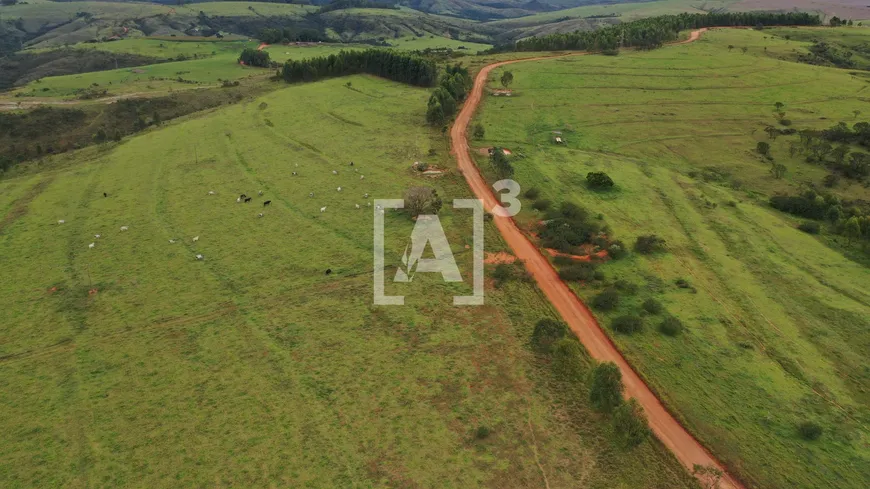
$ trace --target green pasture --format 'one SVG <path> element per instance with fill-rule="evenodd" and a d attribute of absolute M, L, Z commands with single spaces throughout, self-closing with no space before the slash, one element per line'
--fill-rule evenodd
<path fill-rule="evenodd" d="M 173 41 L 144 38 L 128 38 L 117 41 L 94 43 L 80 43 L 72 46 L 76 49 L 90 49 L 115 53 L 135 54 L 163 59 L 175 59 L 181 56 L 203 58 L 215 56 L 229 56 L 236 60 L 242 50 L 249 47 L 257 47 L 258 43 L 254 41 L 223 41 L 219 40 L 207 41 Z"/>
<path fill-rule="evenodd" d="M 372 306 L 373 198 L 400 198 L 409 186 L 434 185 L 444 200 L 441 221 L 463 270 L 469 266 L 470 214 L 450 207 L 451 199 L 471 196 L 460 175 L 450 170 L 442 179 L 425 179 L 410 169 L 414 160 L 453 168 L 444 138 L 424 124 L 427 91 L 362 75 L 283 88 L 260 98 L 167 124 L 122 141 L 50 158 L 20 169 L 19 176 L 0 180 L 0 254 L 4 280 L 0 286 L 0 307 L 4 312 L 0 350 L 0 430 L 0 486 L 7 488 L 56 487 L 491 487 L 692 488 L 694 483 L 666 450 L 652 440 L 627 453 L 612 442 L 608 421 L 590 411 L 582 396 L 565 399 L 526 347 L 534 322 L 553 313 L 530 283 L 510 283 L 503 291 L 489 288 L 486 307 L 452 307 L 451 296 L 470 292 L 470 287 L 421 274 L 408 286 L 389 284 L 386 292 L 406 295 L 406 306 Z M 385 214 L 388 278 L 397 268 L 413 222 L 400 211 Z M 495 228 L 487 225 L 487 250 L 502 249 Z M 252 204 L 235 203 L 241 192 L 253 197 Z"/>
<path fill-rule="evenodd" d="M 615 342 L 679 418 L 751 488 L 864 488 L 870 480 L 870 370 L 866 361 L 870 345 L 870 271 L 831 248 L 831 238 L 810 236 L 795 229 L 798 221 L 767 206 L 767 198 L 775 192 L 797 192 L 811 184 L 819 188 L 827 170 L 789 156 L 787 144 L 798 136 L 781 136 L 771 142 L 774 159 L 789 169 L 783 180 L 776 180 L 754 150 L 757 142 L 769 139 L 763 128 L 777 123 L 774 104 L 781 101 L 793 128 L 826 128 L 842 120 L 850 124 L 867 118 L 852 111 L 865 109 L 867 82 L 845 70 L 810 66 L 777 59 L 803 44 L 751 30 L 713 30 L 693 44 L 645 52 L 624 52 L 614 57 L 594 55 L 512 65 L 514 97 L 486 99 L 477 119 L 486 129 L 486 139 L 472 143 L 479 146 L 503 146 L 522 156 L 513 159 L 517 179 L 524 188 L 537 187 L 546 199 L 579 203 L 609 224 L 612 237 L 631 245 L 638 235 L 656 234 L 665 239 L 668 252 L 653 256 L 636 255 L 601 266 L 609 284 L 621 278 L 640 287 L 634 295 L 624 294 L 617 312 L 597 315 L 607 331 L 614 316 L 639 312 L 642 301 L 654 297 L 685 324 L 686 332 L 673 339 L 657 332 L 661 316 L 645 316 L 645 332 L 632 336 L 612 335 Z M 618 187 L 607 193 L 591 192 L 584 183 L 589 171 L 606 171 Z M 841 197 L 869 199 L 870 189 L 847 181 L 832 190 Z M 795 427 L 806 420 L 821 424 L 825 433 L 816 441 L 802 440 Z M 529 226 L 541 218 L 527 199 L 519 221 Z M 574 288 L 587 301 L 602 289 L 586 284 Z M 553 145 L 553 131 L 561 131 L 567 145 Z M 493 71 L 491 83 L 495 87 L 503 69 Z M 682 278 L 691 288 L 676 287 Z M 478 163 L 488 172 L 484 157 Z"/>

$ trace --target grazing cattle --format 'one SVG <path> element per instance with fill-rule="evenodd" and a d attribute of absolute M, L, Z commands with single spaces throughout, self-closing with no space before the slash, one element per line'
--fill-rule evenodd
<path fill-rule="evenodd" d="M 368 192 L 367 194 L 366 192 L 364 195 L 364 199 L 365 198 L 367 199 L 369 196 Z"/>
<path fill-rule="evenodd" d="M 379 204 L 377 204 L 376 207 L 377 210 L 380 210 L 381 209 L 381 205 Z"/>
<path fill-rule="evenodd" d="M 244 203 L 248 203 L 251 202 L 252 198 L 250 197 L 244 199 Z"/>
<path fill-rule="evenodd" d="M 332 272 L 331 268 L 329 268 L 325 271 L 325 275 L 330 275 Z"/>
<path fill-rule="evenodd" d="M 298 176 L 298 173 L 295 171 L 294 170 L 291 174 L 294 176 Z"/>
<path fill-rule="evenodd" d="M 260 218 L 264 217 L 264 214 L 263 213 L 259 213 L 258 216 Z"/>
<path fill-rule="evenodd" d="M 65 222 L 65 220 L 61 219 L 62 220 L 58 220 L 58 224 L 64 224 Z"/>
<path fill-rule="evenodd" d="M 194 242 L 198 242 L 199 238 L 199 236 L 196 236 L 192 238 L 193 243 Z"/>
<path fill-rule="evenodd" d="M 210 191 L 209 190 L 208 195 L 215 195 L 215 192 L 214 191 Z"/>
<path fill-rule="evenodd" d="M 97 239 L 101 238 L 101 234 L 96 234 L 94 235 L 95 239 Z"/>
<path fill-rule="evenodd" d="M 241 194 L 239 198 L 242 199 L 243 199 L 247 198 L 246 194 Z"/>
<path fill-rule="evenodd" d="M 362 180 L 366 177 L 364 175 L 360 175 L 360 180 Z"/>
<path fill-rule="evenodd" d="M 355 208 L 358 209 L 360 209 L 360 205 L 359 204 L 355 204 Z"/>
<path fill-rule="evenodd" d="M 261 196 L 263 195 L 263 191 L 258 191 L 258 195 Z"/>
<path fill-rule="evenodd" d="M 108 196 L 106 192 L 103 193 L 104 197 L 104 198 Z"/>
<path fill-rule="evenodd" d="M 314 193 L 312 192 L 310 192 L 309 195 L 309 197 L 314 197 Z"/>
<path fill-rule="evenodd" d="M 196 254 L 195 256 L 196 260 L 203 260 L 204 258 L 205 257 L 201 254 Z"/>
<path fill-rule="evenodd" d="M 126 231 L 128 230 L 128 226 L 121 226 L 120 229 L 120 231 Z"/>
<path fill-rule="evenodd" d="M 367 202 L 367 206 L 370 207 L 371 207 L 371 202 Z"/>
<path fill-rule="evenodd" d="M 349 165 L 350 166 L 354 166 L 354 162 L 352 160 Z"/>
<path fill-rule="evenodd" d="M 337 186 L 337 191 L 340 192 L 342 191 L 342 187 L 340 185 L 338 188 Z"/>
<path fill-rule="evenodd" d="M 236 202 L 239 203 L 241 202 L 241 198 L 237 198 Z"/>
<path fill-rule="evenodd" d="M 265 207 L 271 204 L 271 200 L 268 200 L 264 202 L 263 205 Z"/>
<path fill-rule="evenodd" d="M 323 207 L 321 207 L 320 210 L 321 213 L 326 212 L 324 211 L 328 208 L 325 206 Z"/>
<path fill-rule="evenodd" d="M 173 244 L 177 241 L 174 239 L 170 239 L 168 240 L 170 244 Z"/>
<path fill-rule="evenodd" d="M 90 243 L 89 245 L 89 249 L 91 249 L 95 248 L 95 243 Z"/>
<path fill-rule="evenodd" d="M 334 170 L 331 172 L 335 175 L 336 175 L 339 173 L 335 170 Z"/>

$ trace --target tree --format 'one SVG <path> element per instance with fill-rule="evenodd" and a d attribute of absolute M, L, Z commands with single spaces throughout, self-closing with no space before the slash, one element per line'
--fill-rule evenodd
<path fill-rule="evenodd" d="M 632 398 L 627 402 L 622 404 L 614 410 L 613 421 L 614 430 L 619 438 L 626 447 L 635 447 L 641 443 L 650 436 L 650 431 L 645 414 L 636 399 Z"/>
<path fill-rule="evenodd" d="M 565 337 L 567 332 L 567 325 L 563 322 L 547 318 L 545 318 L 538 321 L 534 328 L 531 340 L 533 348 L 540 353 L 550 353 L 552 346 L 557 342 Z"/>
<path fill-rule="evenodd" d="M 787 167 L 781 163 L 771 162 L 770 172 L 775 179 L 781 179 L 787 172 Z"/>
<path fill-rule="evenodd" d="M 810 421 L 806 421 L 798 424 L 798 431 L 801 437 L 806 440 L 811 441 L 817 440 L 823 433 L 823 428 L 815 422 Z"/>
<path fill-rule="evenodd" d="M 659 314 L 663 309 L 662 304 L 654 298 L 649 298 L 642 304 L 642 308 L 646 311 L 651 314 Z"/>
<path fill-rule="evenodd" d="M 656 235 L 642 235 L 637 238 L 634 247 L 635 251 L 644 254 L 650 254 L 664 250 L 665 242 L 664 240 Z"/>
<path fill-rule="evenodd" d="M 832 224 L 836 225 L 843 217 L 843 215 L 840 207 L 836 205 L 830 207 L 826 213 L 826 219 Z"/>
<path fill-rule="evenodd" d="M 724 475 L 723 471 L 716 467 L 711 465 L 693 464 L 693 474 L 699 481 L 703 489 L 719 489 L 721 480 Z"/>
<path fill-rule="evenodd" d="M 778 101 L 774 104 L 775 106 L 775 111 L 778 112 L 782 111 L 783 107 L 784 109 L 784 105 L 783 103 Z"/>
<path fill-rule="evenodd" d="M 774 142 L 779 134 L 779 130 L 776 128 L 772 126 L 767 126 L 766 128 L 765 126 L 765 131 L 768 135 L 769 139 L 774 140 Z"/>
<path fill-rule="evenodd" d="M 616 318 L 612 321 L 611 325 L 614 331 L 623 334 L 630 335 L 640 331 L 643 329 L 643 322 L 640 317 L 633 315 L 624 315 Z"/>
<path fill-rule="evenodd" d="M 586 177 L 587 185 L 591 188 L 599 190 L 606 190 L 612 188 L 614 184 L 613 180 L 604 172 L 589 172 Z"/>
<path fill-rule="evenodd" d="M 621 378 L 621 373 L 617 365 L 611 362 L 605 362 L 597 365 L 592 372 L 592 377 L 590 385 L 590 402 L 594 408 L 600 412 L 611 412 L 623 402 L 622 396 L 624 388 Z"/>
<path fill-rule="evenodd" d="M 492 149 L 490 157 L 490 162 L 494 170 L 499 178 L 508 178 L 512 176 L 514 172 L 514 170 L 509 160 L 501 148 L 496 147 Z"/>
<path fill-rule="evenodd" d="M 853 216 L 847 220 L 844 227 L 844 234 L 847 238 L 850 245 L 853 239 L 860 239 L 861 235 L 861 230 L 859 221 L 856 216 Z"/>
<path fill-rule="evenodd" d="M 446 118 L 442 107 L 440 103 L 434 95 L 430 99 L 428 105 L 426 116 L 427 122 L 433 125 L 442 125 L 445 121 Z"/>
<path fill-rule="evenodd" d="M 18 3 L 18 0 L 0 0 L 0 4 L 1 4 L 4 6 L 10 6 L 14 5 Z"/>
<path fill-rule="evenodd" d="M 756 149 L 758 153 L 764 156 L 768 156 L 770 149 L 770 144 L 766 142 L 762 141 L 757 143 Z"/>
<path fill-rule="evenodd" d="M 733 50 L 736 47 L 733 45 L 728 45 L 728 48 L 729 52 Z"/>
<path fill-rule="evenodd" d="M 414 218 L 422 214 L 437 214 L 442 206 L 442 201 L 434 188 L 428 187 L 415 186 L 408 189 L 405 195 L 405 207 Z"/>
<path fill-rule="evenodd" d="M 513 75 L 511 71 L 505 71 L 502 75 L 500 81 L 503 87 L 507 88 L 512 84 L 513 80 Z"/>
<path fill-rule="evenodd" d="M 596 309 L 606 311 L 615 309 L 618 305 L 620 296 L 618 290 L 612 287 L 608 287 L 592 299 L 592 306 Z"/>
<path fill-rule="evenodd" d="M 743 54 L 746 54 L 748 50 L 748 48 L 746 47 L 742 47 L 741 50 Z"/>
<path fill-rule="evenodd" d="M 555 343 L 552 348 L 552 367 L 555 374 L 564 380 L 578 382 L 583 381 L 583 360 L 584 352 L 582 347 L 576 339 L 566 337 Z"/>
<path fill-rule="evenodd" d="M 485 135 L 485 130 L 484 126 L 480 123 L 476 123 L 473 129 L 473 137 L 476 139 L 483 139 Z"/>
<path fill-rule="evenodd" d="M 661 333 L 671 337 L 676 336 L 682 331 L 683 327 L 682 322 L 675 317 L 669 316 L 660 323 L 658 328 Z"/>
<path fill-rule="evenodd" d="M 270 67 L 270 57 L 268 52 L 264 50 L 258 50 L 254 48 L 245 48 L 242 52 L 238 60 L 248 66 L 265 67 Z"/>
<path fill-rule="evenodd" d="M 853 112 L 855 119 L 862 113 L 860 110 L 853 110 Z"/>

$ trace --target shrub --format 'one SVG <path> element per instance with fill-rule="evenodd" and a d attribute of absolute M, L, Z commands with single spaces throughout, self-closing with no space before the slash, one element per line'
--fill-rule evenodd
<path fill-rule="evenodd" d="M 483 425 L 479 425 L 476 429 L 474 434 L 476 439 L 481 440 L 486 439 L 491 433 L 491 429 Z"/>
<path fill-rule="evenodd" d="M 823 185 L 827 188 L 831 188 L 836 186 L 840 179 L 840 177 L 836 174 L 829 174 L 824 177 L 823 181 Z"/>
<path fill-rule="evenodd" d="M 598 190 L 604 190 L 612 188 L 614 184 L 613 180 L 606 173 L 602 172 L 588 172 L 586 178 L 587 184 L 590 188 Z"/>
<path fill-rule="evenodd" d="M 595 270 L 595 266 L 588 262 L 576 262 L 564 267 L 559 270 L 559 275 L 563 280 L 570 281 L 587 281 L 593 279 Z"/>
<path fill-rule="evenodd" d="M 640 317 L 632 315 L 624 315 L 616 318 L 612 321 L 611 325 L 614 330 L 619 333 L 629 335 L 640 331 L 643 327 L 643 322 Z"/>
<path fill-rule="evenodd" d="M 532 206 L 535 209 L 540 211 L 544 211 L 550 208 L 551 204 L 551 201 L 546 199 L 539 199 L 534 202 Z"/>
<path fill-rule="evenodd" d="M 823 433 L 823 428 L 818 424 L 814 422 L 810 421 L 806 421 L 798 424 L 798 432 L 803 439 L 810 441 L 814 441 L 821 437 Z"/>
<path fill-rule="evenodd" d="M 604 281 L 606 278 L 605 274 L 601 271 L 596 270 L 593 275 L 594 280 L 600 281 Z"/>
<path fill-rule="evenodd" d="M 627 402 L 617 407 L 614 413 L 612 422 L 614 430 L 621 442 L 627 447 L 635 447 L 649 437 L 650 433 L 646 418 L 636 399 L 632 398 Z"/>
<path fill-rule="evenodd" d="M 816 222 L 809 221 L 802 223 L 798 226 L 798 229 L 806 233 L 811 234 L 819 234 L 820 230 L 820 225 Z"/>
<path fill-rule="evenodd" d="M 667 336 L 673 337 L 678 335 L 682 331 L 683 327 L 682 323 L 677 317 L 669 316 L 662 321 L 659 325 L 659 331 Z"/>
<path fill-rule="evenodd" d="M 610 362 L 606 362 L 597 365 L 593 370 L 591 375 L 590 392 L 590 402 L 593 407 L 600 412 L 611 412 L 623 402 L 622 394 L 624 387 L 621 380 L 621 372 L 615 363 Z"/>
<path fill-rule="evenodd" d="M 499 263 L 495 268 L 492 274 L 496 287 L 500 286 L 504 283 L 514 278 L 514 268 L 511 264 L 503 263 Z"/>
<path fill-rule="evenodd" d="M 615 309 L 619 303 L 619 292 L 614 287 L 609 287 L 593 298 L 592 305 L 595 309 L 606 311 Z"/>
<path fill-rule="evenodd" d="M 652 235 L 645 235 L 637 237 L 634 249 L 638 252 L 644 254 L 651 254 L 663 250 L 665 242 L 663 239 L 654 234 Z"/>
<path fill-rule="evenodd" d="M 619 279 L 614 284 L 615 288 L 627 294 L 631 295 L 637 292 L 637 285 L 631 282 L 624 280 Z"/>
<path fill-rule="evenodd" d="M 540 193 L 538 189 L 534 187 L 531 187 L 524 193 L 525 197 L 532 200 L 537 199 Z"/>
<path fill-rule="evenodd" d="M 792 122 L 791 120 L 787 119 L 783 119 L 779 120 L 779 122 L 781 125 L 786 126 L 786 127 L 791 126 Z"/>
<path fill-rule="evenodd" d="M 428 187 L 412 187 L 406 192 L 405 199 L 406 207 L 413 217 L 417 217 L 421 214 L 437 214 L 442 206 L 442 202 L 435 189 Z"/>
<path fill-rule="evenodd" d="M 647 312 L 651 314 L 659 314 L 663 309 L 662 304 L 653 298 L 649 298 L 642 304 L 642 308 Z"/>
<path fill-rule="evenodd" d="M 687 289 L 692 288 L 691 284 L 686 280 L 681 278 L 675 281 L 676 286 L 679 288 Z"/>
<path fill-rule="evenodd" d="M 626 248 L 622 241 L 617 240 L 612 242 L 607 248 L 608 256 L 615 260 L 622 258 L 627 255 Z"/>
<path fill-rule="evenodd" d="M 564 338 L 567 333 L 567 325 L 561 321 L 545 318 L 538 321 L 535 326 L 531 339 L 534 350 L 540 353 L 550 353 L 553 344 Z"/>
<path fill-rule="evenodd" d="M 552 366 L 554 374 L 559 378 L 565 381 L 576 382 L 581 382 L 583 379 L 584 366 L 583 361 L 584 352 L 579 342 L 573 338 L 564 338 L 552 345 Z"/>
<path fill-rule="evenodd" d="M 483 139 L 485 135 L 485 130 L 484 126 L 480 123 L 476 123 L 473 129 L 473 137 L 476 139 Z"/>
<path fill-rule="evenodd" d="M 560 212 L 563 217 L 574 220 L 585 220 L 588 216 L 588 212 L 584 209 L 578 205 L 572 202 L 565 201 L 561 204 L 560 208 Z"/>

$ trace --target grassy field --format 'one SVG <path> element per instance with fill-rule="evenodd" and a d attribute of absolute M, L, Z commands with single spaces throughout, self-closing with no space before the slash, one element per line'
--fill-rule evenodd
<path fill-rule="evenodd" d="M 620 278 L 640 287 L 636 295 L 625 295 L 617 312 L 598 315 L 606 329 L 614 316 L 638 311 L 643 300 L 654 297 L 686 325 L 686 332 L 673 339 L 656 332 L 659 319 L 647 316 L 645 331 L 632 336 L 612 335 L 620 348 L 689 428 L 752 488 L 864 488 L 870 483 L 870 368 L 866 362 L 870 339 L 870 270 L 844 257 L 830 237 L 813 237 L 794 229 L 799 221 L 771 209 L 765 202 L 773 192 L 795 192 L 810 183 L 820 187 L 827 170 L 788 156 L 788 144 L 798 136 L 782 136 L 771 142 L 773 156 L 789 170 L 783 179 L 775 179 L 753 150 L 757 142 L 768 139 L 762 128 L 775 123 L 774 104 L 781 101 L 794 128 L 827 128 L 839 121 L 857 122 L 853 110 L 864 108 L 867 82 L 845 71 L 783 61 L 776 58 L 804 45 L 751 30 L 714 30 L 695 43 L 644 53 L 623 53 L 616 57 L 588 56 L 513 65 L 515 97 L 486 100 L 478 117 L 486 130 L 486 139 L 474 144 L 503 146 L 526 157 L 514 159 L 516 178 L 525 189 L 534 186 L 553 202 L 573 201 L 602 216 L 616 238 L 632 244 L 638 235 L 654 233 L 666 239 L 667 253 L 650 257 L 637 255 L 602 266 L 609 284 Z M 616 182 L 617 190 L 602 194 L 587 190 L 584 177 L 588 171 L 606 171 Z M 870 188 L 848 181 L 833 189 L 840 197 L 870 199 Z M 801 440 L 795 426 L 804 421 L 818 422 L 825 431 L 815 442 Z M 541 218 L 527 200 L 519 221 L 529 226 Z M 576 285 L 579 295 L 588 300 L 600 291 L 602 285 Z M 552 131 L 562 131 L 567 144 L 559 147 L 552 143 Z M 679 278 L 689 282 L 691 289 L 676 287 Z M 502 72 L 494 71 L 493 86 Z"/>
<path fill-rule="evenodd" d="M 410 185 L 435 185 L 446 202 L 471 195 L 456 172 L 425 181 L 409 168 L 415 159 L 450 168 L 446 141 L 423 123 L 428 90 L 358 76 L 280 89 L 260 98 L 172 123 L 120 142 L 53 157 L 0 182 L 0 251 L 5 279 L 0 286 L 0 307 L 4 312 L 0 350 L 0 427 L 6 434 L 0 448 L 0 486 L 7 488 L 53 487 L 491 487 L 690 488 L 695 486 L 673 457 L 652 440 L 626 454 L 611 438 L 607 421 L 590 412 L 581 395 L 566 397 L 526 348 L 534 321 L 553 314 L 535 289 L 521 281 L 488 292 L 486 307 L 451 308 L 450 296 L 468 289 L 422 274 L 409 287 L 387 287 L 408 297 L 406 307 L 372 307 L 372 198 L 399 198 Z M 469 216 L 446 205 L 441 218 L 463 270 L 468 266 Z M 404 214 L 387 214 L 388 270 L 398 263 L 412 223 Z M 495 228 L 487 227 L 489 251 L 501 249 Z M 240 192 L 255 196 L 253 204 L 236 204 Z"/>

